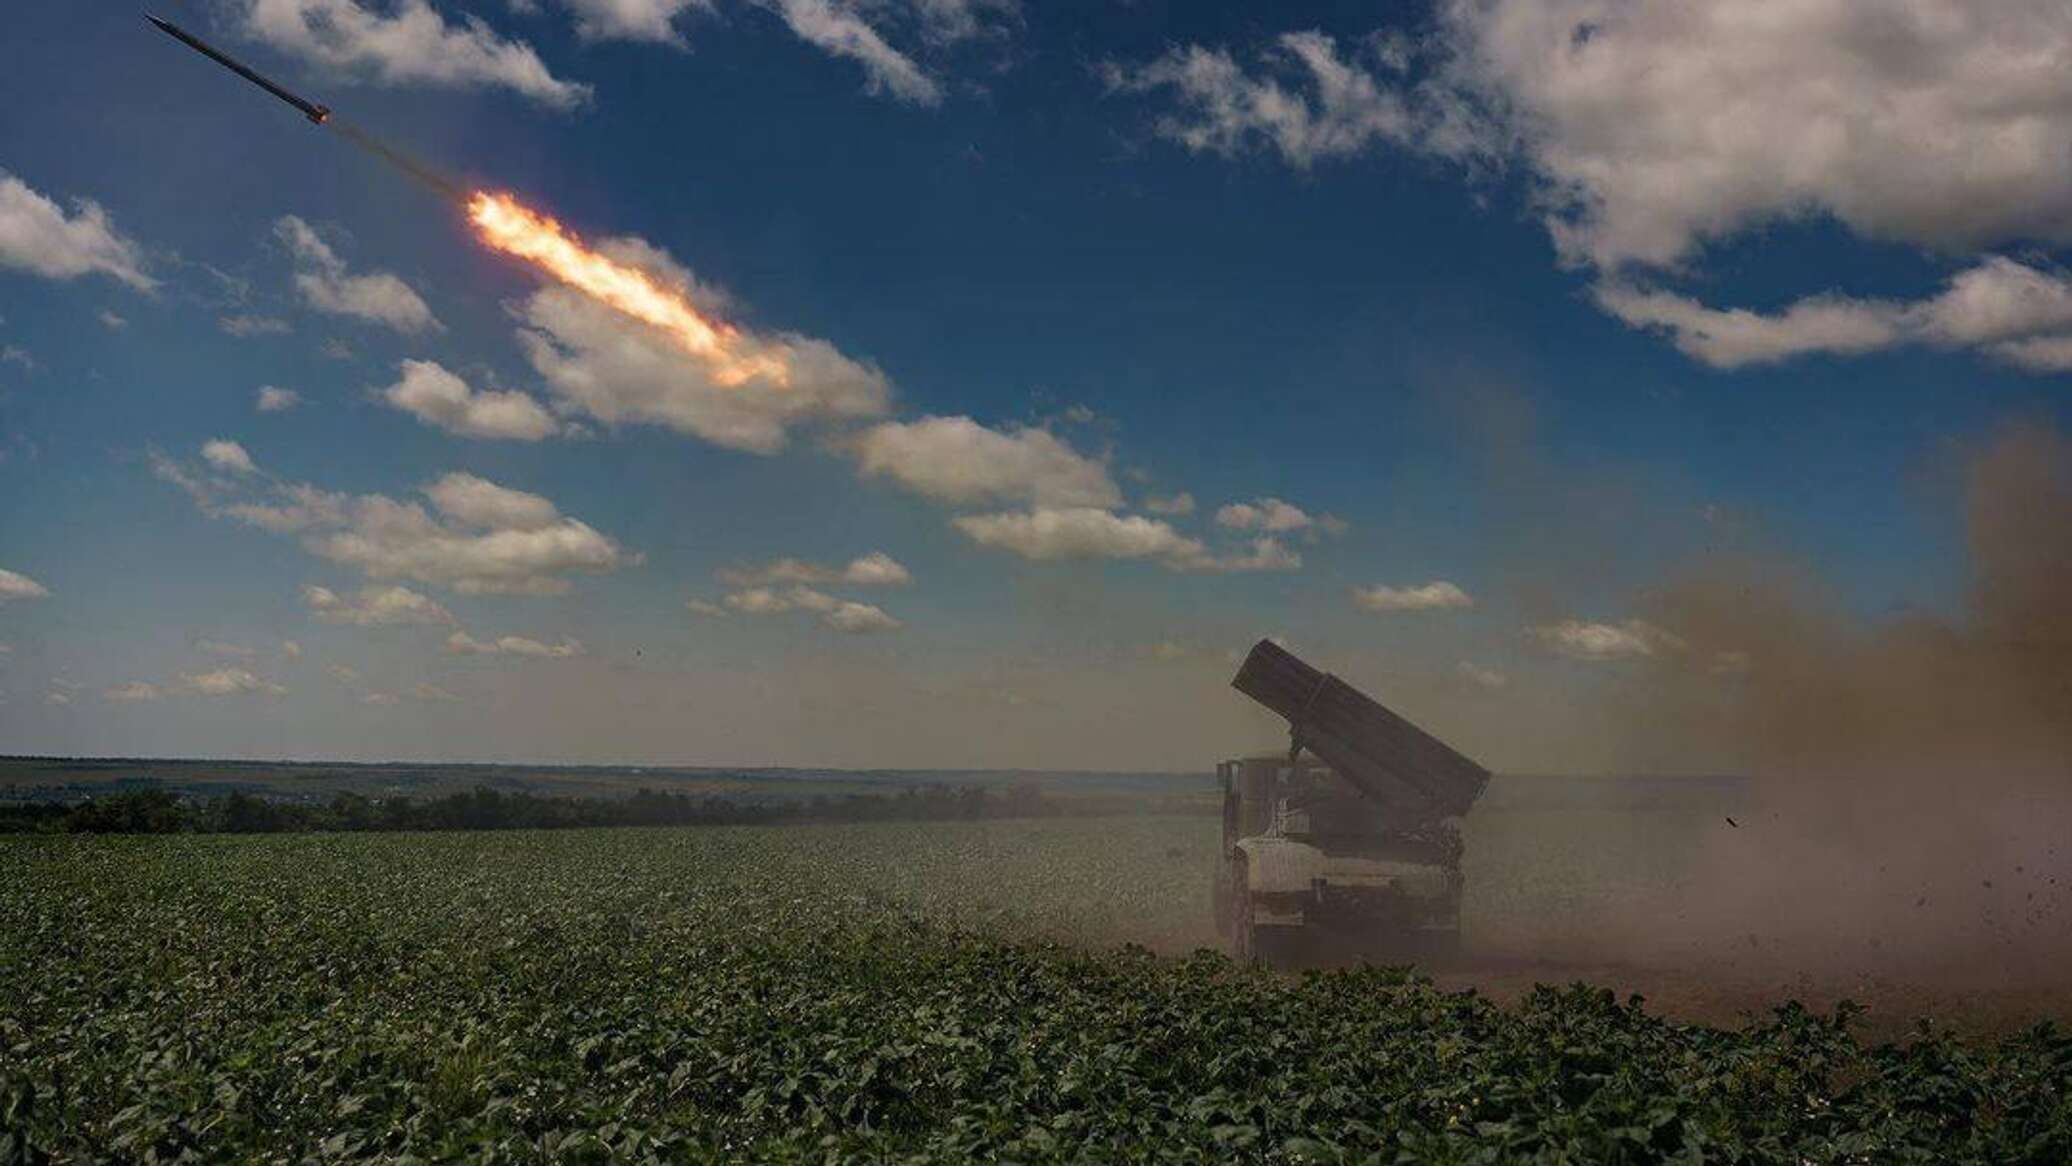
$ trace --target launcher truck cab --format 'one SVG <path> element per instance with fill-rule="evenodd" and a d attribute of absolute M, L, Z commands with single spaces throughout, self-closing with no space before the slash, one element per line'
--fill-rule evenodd
<path fill-rule="evenodd" d="M 1461 850 L 1458 821 L 1485 788 L 1489 772 L 1327 673 L 1319 672 L 1268 640 L 1259 642 L 1240 669 L 1232 685 L 1290 720 L 1289 753 L 1222 762 L 1217 768 L 1223 792 L 1223 859 L 1214 885 L 1218 926 L 1239 958 L 1280 964 L 1352 957 L 1399 964 L 1444 960 L 1457 950 L 1460 936 Z"/>

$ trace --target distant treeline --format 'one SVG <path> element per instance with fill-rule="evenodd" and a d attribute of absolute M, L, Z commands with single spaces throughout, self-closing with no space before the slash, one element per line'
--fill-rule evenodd
<path fill-rule="evenodd" d="M 1077 811 L 1025 785 L 995 791 L 976 787 L 910 787 L 894 794 L 853 794 L 761 802 L 643 789 L 623 798 L 544 796 L 479 786 L 471 791 L 423 800 L 398 795 L 374 799 L 346 792 L 322 804 L 275 801 L 240 792 L 212 798 L 184 798 L 165 790 L 124 791 L 73 803 L 47 802 L 0 805 L 0 833 L 118 833 L 131 834 L 540 829 L 590 827 L 758 824 L 824 822 L 967 820 L 979 818 L 1053 816 Z"/>

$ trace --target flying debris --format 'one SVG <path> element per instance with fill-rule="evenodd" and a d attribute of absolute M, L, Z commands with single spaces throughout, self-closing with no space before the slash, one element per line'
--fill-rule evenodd
<path fill-rule="evenodd" d="M 174 24 L 156 16 L 147 14 L 147 19 L 161 30 L 272 94 L 295 108 L 314 124 L 322 125 L 331 117 L 331 110 L 326 106 L 306 100 L 278 85 Z"/>

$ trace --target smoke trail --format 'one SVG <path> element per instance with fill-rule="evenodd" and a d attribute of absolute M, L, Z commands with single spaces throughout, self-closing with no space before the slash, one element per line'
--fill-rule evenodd
<path fill-rule="evenodd" d="M 709 363 L 715 383 L 733 388 L 758 379 L 781 387 L 791 383 L 791 366 L 781 354 L 767 350 L 726 323 L 707 318 L 680 290 L 667 287 L 644 271 L 592 249 L 555 219 L 526 207 L 508 194 L 477 191 L 467 197 L 466 210 L 481 240 L 490 247 L 526 261 L 565 284 L 627 316 L 658 328 L 687 352 Z"/>
<path fill-rule="evenodd" d="M 392 166 L 408 177 L 457 205 L 465 203 L 469 193 L 465 187 L 398 149 L 385 143 L 334 114 L 323 123 L 340 134 L 357 147 Z"/>

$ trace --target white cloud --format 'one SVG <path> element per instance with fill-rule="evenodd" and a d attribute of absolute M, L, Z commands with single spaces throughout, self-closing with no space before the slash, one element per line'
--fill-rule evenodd
<path fill-rule="evenodd" d="M 1188 645 L 1172 640 L 1166 640 L 1141 647 L 1138 651 L 1139 655 L 1163 661 L 1173 661 L 1189 657 L 1192 653 Z"/>
<path fill-rule="evenodd" d="M 768 0 L 798 37 L 830 54 L 855 60 L 864 67 L 869 92 L 886 92 L 899 99 L 921 105 L 935 105 L 941 101 L 941 87 L 910 58 L 891 46 L 863 16 L 857 5 L 836 0 Z"/>
<path fill-rule="evenodd" d="M 1190 493 L 1184 491 L 1168 497 L 1149 496 L 1143 500 L 1142 508 L 1152 514 L 1168 516 L 1185 516 L 1193 513 L 1196 508 L 1196 501 Z"/>
<path fill-rule="evenodd" d="M 55 706 L 64 706 L 71 704 L 71 696 L 65 692 L 51 691 L 45 697 L 46 703 Z"/>
<path fill-rule="evenodd" d="M 1218 555 L 1197 539 L 1181 534 L 1163 520 L 1119 513 L 1094 507 L 1040 507 L 1029 511 L 968 515 L 952 519 L 952 526 L 980 545 L 1009 551 L 1031 561 L 1106 560 L 1150 560 L 1177 572 L 1222 573 L 1292 570 L 1302 566 L 1302 557 L 1271 536 L 1256 537 L 1244 550 Z"/>
<path fill-rule="evenodd" d="M 1690 298 L 1663 291 L 1642 291 L 1626 285 L 1601 285 L 1595 293 L 1601 306 L 1627 324 L 1664 331 L 1683 352 L 1714 367 L 1729 368 L 1816 353 L 1855 354 L 1908 344 L 1950 348 L 1976 348 L 1997 359 L 2040 371 L 2072 369 L 2072 279 L 1999 256 L 1990 256 L 1955 275 L 1938 295 L 1914 302 L 1852 298 L 1829 294 L 1802 299 L 1773 314 L 1710 308 Z"/>
<path fill-rule="evenodd" d="M 448 653 L 466 655 L 512 655 L 542 658 L 564 658 L 582 655 L 585 650 L 580 641 L 565 636 L 554 645 L 518 635 L 505 635 L 489 641 L 478 640 L 463 631 L 454 631 L 445 642 L 445 649 Z"/>
<path fill-rule="evenodd" d="M 1007 550 L 1036 562 L 1084 559 L 1192 559 L 1207 556 L 1206 547 L 1197 540 L 1179 534 L 1165 521 L 1137 516 L 1124 516 L 1096 507 L 1041 508 L 1032 511 L 961 516 L 952 520 L 952 525 L 979 545 Z"/>
<path fill-rule="evenodd" d="M 1630 288 L 1637 270 L 1681 271 L 1713 245 L 1780 223 L 1828 218 L 1859 236 L 1961 255 L 2027 242 L 2072 243 L 2072 70 L 2072 8 L 2053 0 L 1863 6 L 1840 0 L 1629 2 L 1618 0 L 1441 0 L 1435 32 L 1410 51 L 1340 55 L 1314 34 L 1293 34 L 1253 72 L 1221 50 L 1188 45 L 1143 68 L 1110 67 L 1109 82 L 1120 91 L 1172 93 L 1180 104 L 1158 126 L 1190 149 L 1231 153 L 1264 144 L 1298 166 L 1372 147 L 1402 147 L 1482 167 L 1518 163 L 1534 178 L 1534 201 L 1564 262 L 1595 267 L 1607 283 L 1599 302 L 1630 323 L 1667 330 L 1687 353 L 1725 367 L 1808 352 L 1859 353 L 1906 342 L 1985 349 L 1993 358 L 2044 371 L 2072 366 L 2072 329 L 1980 340 L 1981 332 L 2005 332 L 1988 321 L 1938 318 L 1961 310 L 1964 287 L 1915 305 L 1861 300 L 1833 293 L 1806 296 L 1775 315 L 1711 308 L 1685 297 Z M 2014 284 L 2011 260 L 1990 259 L 1966 274 L 1990 292 Z"/>
<path fill-rule="evenodd" d="M 403 360 L 400 379 L 380 392 L 387 403 L 437 428 L 466 437 L 536 441 L 559 432 L 560 424 L 530 396 L 520 391 L 473 390 L 464 380 L 433 361 Z"/>
<path fill-rule="evenodd" d="M 236 481 L 204 481 L 162 456 L 153 460 L 156 472 L 187 490 L 208 514 L 225 514 L 278 534 L 302 534 L 305 550 L 331 561 L 350 565 L 374 579 L 404 579 L 443 586 L 466 594 L 558 594 L 569 590 L 571 573 L 607 573 L 642 561 L 582 521 L 560 513 L 550 500 L 466 474 L 450 474 L 424 489 L 438 515 L 418 503 L 376 494 L 354 496 L 324 491 L 306 484 L 265 483 L 262 494 L 224 505 L 221 498 L 242 488 Z"/>
<path fill-rule="evenodd" d="M 0 346 L 0 364 L 14 364 L 29 372 L 35 371 L 38 367 L 38 363 L 30 352 L 25 349 L 12 345 Z"/>
<path fill-rule="evenodd" d="M 885 552 L 872 552 L 854 559 L 839 570 L 795 558 L 781 558 L 763 566 L 722 569 L 715 574 L 723 582 L 735 587 L 756 587 L 776 583 L 822 584 L 843 583 L 862 586 L 879 585 L 903 585 L 912 582 L 911 572 Z"/>
<path fill-rule="evenodd" d="M 1182 112 L 1158 119 L 1157 131 L 1192 150 L 1234 155 L 1259 143 L 1277 151 L 1290 163 L 1304 169 L 1323 159 L 1354 155 L 1377 143 L 1407 143 L 1425 132 L 1417 112 L 1404 96 L 1351 60 L 1341 57 L 1332 38 L 1313 31 L 1282 34 L 1267 54 L 1260 74 L 1249 74 L 1226 52 L 1197 46 L 1176 47 L 1164 57 L 1138 68 L 1108 65 L 1102 72 L 1112 91 L 1138 93 L 1171 90 Z M 1285 86 L 1273 73 L 1287 74 L 1296 88 Z"/>
<path fill-rule="evenodd" d="M 1509 680 L 1502 672 L 1479 666 L 1469 661 L 1462 660 L 1457 664 L 1457 672 L 1465 680 L 1484 689 L 1497 690 L 1507 686 Z"/>
<path fill-rule="evenodd" d="M 863 476 L 887 476 L 914 492 L 941 502 L 960 505 L 1024 501 L 1039 507 L 1106 508 L 1118 505 L 1122 496 L 1103 462 L 1080 454 L 1046 430 L 1030 428 L 1001 433 L 964 416 L 929 416 L 913 422 L 885 422 L 864 431 L 855 439 L 854 448 Z"/>
<path fill-rule="evenodd" d="M 290 639 L 281 641 L 280 650 L 282 655 L 290 659 L 296 659 L 301 657 L 303 653 L 302 645 L 298 641 Z"/>
<path fill-rule="evenodd" d="M 727 613 L 724 607 L 707 600 L 696 598 L 686 601 L 686 607 L 693 613 L 709 617 L 724 618 Z"/>
<path fill-rule="evenodd" d="M 247 474 L 256 473 L 257 467 L 245 449 L 237 442 L 220 438 L 207 441 L 201 448 L 202 457 L 214 468 L 230 473 Z"/>
<path fill-rule="evenodd" d="M 50 593 L 46 587 L 31 578 L 10 570 L 0 569 L 0 603 L 18 600 L 42 598 L 47 597 Z"/>
<path fill-rule="evenodd" d="M 178 691 L 205 696 L 223 696 L 259 693 L 270 695 L 283 695 L 287 690 L 278 684 L 264 680 L 243 667 L 227 667 L 219 669 L 195 673 L 181 673 L 175 687 Z"/>
<path fill-rule="evenodd" d="M 148 702 L 160 699 L 163 694 L 159 687 L 151 683 L 140 681 L 134 681 L 112 687 L 103 692 L 104 699 L 121 702 Z"/>
<path fill-rule="evenodd" d="M 569 288 L 556 286 L 537 290 L 522 306 L 519 339 L 530 363 L 562 406 L 607 424 L 658 424 L 728 448 L 771 454 L 785 445 L 789 428 L 809 422 L 877 417 L 886 411 L 892 390 L 884 374 L 872 365 L 847 358 L 825 341 L 788 333 L 735 332 L 734 360 L 691 352 L 661 330 Z M 657 285 L 708 311 L 720 298 L 664 252 L 638 239 L 620 238 L 595 243 L 596 251 L 647 274 Z M 731 375 L 749 356 L 788 368 L 783 384 L 758 375 L 742 382 Z"/>
<path fill-rule="evenodd" d="M 349 684 L 357 681 L 360 677 L 359 671 L 349 666 L 341 664 L 333 664 L 326 667 L 326 672 L 340 682 Z"/>
<path fill-rule="evenodd" d="M 127 328 L 129 324 L 128 319 L 110 309 L 102 308 L 96 314 L 98 320 L 106 327 L 112 331 L 120 331 Z"/>
<path fill-rule="evenodd" d="M 293 408 L 300 403 L 301 397 L 296 391 L 270 386 L 261 386 L 256 395 L 255 406 L 259 412 L 282 412 Z"/>
<path fill-rule="evenodd" d="M 501 486 L 473 474 L 457 472 L 445 475 L 423 491 L 442 514 L 468 526 L 532 531 L 552 527 L 559 519 L 558 511 L 552 502 L 542 496 Z"/>
<path fill-rule="evenodd" d="M 1416 586 L 1394 587 L 1379 584 L 1367 587 L 1355 587 L 1352 592 L 1353 603 L 1366 610 L 1377 612 L 1394 612 L 1468 608 L 1474 604 L 1469 594 L 1452 582 L 1440 580 Z"/>
<path fill-rule="evenodd" d="M 369 586 L 345 596 L 323 586 L 304 585 L 301 590 L 302 602 L 321 621 L 359 626 L 383 626 L 421 624 L 451 624 L 455 619 L 444 607 L 424 595 L 401 586 Z M 343 679 L 351 679 L 340 674 L 341 666 L 333 666 L 329 671 Z"/>
<path fill-rule="evenodd" d="M 442 703 L 458 701 L 459 697 L 450 691 L 428 682 L 421 682 L 414 687 L 413 696 L 418 700 L 430 703 Z"/>
<path fill-rule="evenodd" d="M 771 588 L 755 587 L 727 595 L 723 601 L 728 608 L 750 615 L 776 614 L 792 610 L 797 605 Z"/>
<path fill-rule="evenodd" d="M 1199 573 L 1232 573 L 1299 570 L 1303 564 L 1302 555 L 1271 535 L 1252 539 L 1245 550 L 1217 555 L 1182 556 L 1167 562 L 1169 567 L 1176 570 Z"/>
<path fill-rule="evenodd" d="M 71 279 L 94 273 L 105 274 L 135 289 L 149 291 L 157 282 L 146 274 L 142 248 L 116 231 L 102 207 L 90 200 L 77 200 L 69 217 L 57 203 L 34 190 L 5 170 L 0 168 L 0 267 L 11 268 L 54 279 Z"/>
<path fill-rule="evenodd" d="M 220 330 L 229 335 L 241 338 L 249 338 L 255 336 L 288 333 L 292 326 L 285 320 L 274 317 L 244 314 L 220 316 L 217 322 Z"/>
<path fill-rule="evenodd" d="M 1447 77 L 1457 91 L 1503 113 L 1505 130 L 1546 184 L 1550 227 L 1564 252 L 1603 267 L 1675 264 L 1703 242 L 1761 224 L 1826 212 L 1863 236 L 1955 249 L 1980 247 L 2019 238 L 2072 239 L 2072 77 L 2061 66 L 2072 50 L 2072 10 L 2054 0 L 2008 0 L 1988 5 L 1890 5 L 1869 13 L 1847 0 L 1788 0 L 1753 11 L 1736 0 L 1620 5 L 1602 0 L 1450 0 L 1444 19 L 1451 48 Z"/>
<path fill-rule="evenodd" d="M 822 622 L 835 630 L 848 634 L 868 634 L 900 629 L 904 624 L 875 605 L 845 600 L 821 614 Z"/>
<path fill-rule="evenodd" d="M 796 585 L 781 591 L 766 587 L 753 587 L 727 595 L 723 601 L 729 609 L 747 615 L 772 615 L 795 611 L 803 611 L 817 614 L 826 626 L 848 634 L 859 634 L 895 630 L 904 625 L 877 606 L 839 598 L 803 585 Z M 693 610 L 698 610 L 697 601 L 693 601 Z"/>
<path fill-rule="evenodd" d="M 578 36 L 594 41 L 617 40 L 642 41 L 674 44 L 682 42 L 673 24 L 676 18 L 690 9 L 710 10 L 711 0 L 560 0 L 561 4 L 573 15 Z"/>
<path fill-rule="evenodd" d="M 1238 530 L 1259 530 L 1269 532 L 1285 532 L 1306 529 L 1316 521 L 1300 508 L 1276 498 L 1257 499 L 1254 503 L 1235 503 L 1220 507 L 1215 516 L 1218 525 Z"/>
<path fill-rule="evenodd" d="M 449 23 L 425 0 L 398 0 L 381 10 L 348 0 L 248 0 L 242 12 L 241 33 L 342 76 L 391 86 L 420 85 L 453 88 L 504 88 L 556 109 L 569 109 L 589 99 L 589 87 L 555 78 L 527 43 L 500 38 L 480 17 L 466 16 L 458 23 Z"/>
<path fill-rule="evenodd" d="M 361 275 L 349 274 L 344 262 L 305 221 L 291 214 L 276 221 L 274 234 L 287 246 L 296 264 L 295 284 L 305 303 L 318 311 L 357 318 L 381 324 L 407 335 L 418 335 L 442 328 L 420 296 L 397 276 L 382 271 Z"/>
<path fill-rule="evenodd" d="M 1669 633 L 1639 620 L 1629 620 L 1619 624 L 1566 620 L 1529 629 L 1527 635 L 1549 651 L 1578 659 L 1596 661 L 1650 657 L 1682 649 L 1681 641 Z"/>
<path fill-rule="evenodd" d="M 398 703 L 398 698 L 393 694 L 382 692 L 371 692 L 361 697 L 361 703 L 372 706 L 383 707 L 393 706 Z"/>
<path fill-rule="evenodd" d="M 444 522 L 413 502 L 398 502 L 379 494 L 355 498 L 345 528 L 313 533 L 305 539 L 305 547 L 321 557 L 353 566 L 376 579 L 399 578 L 449 587 L 463 593 L 558 594 L 569 590 L 569 573 L 607 573 L 639 561 L 606 536 L 578 520 L 555 512 L 549 521 L 499 527 L 448 512 Z"/>

